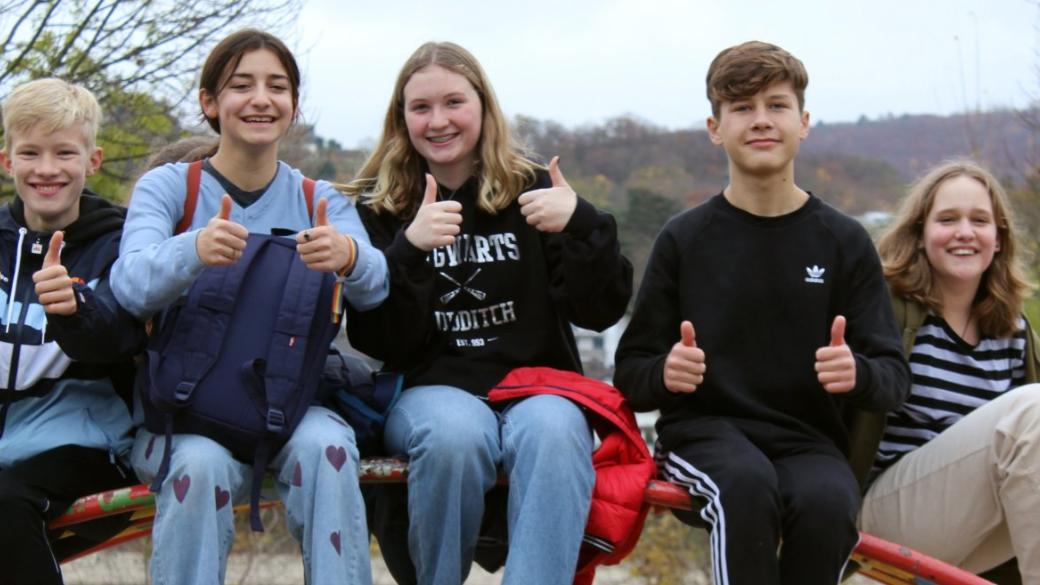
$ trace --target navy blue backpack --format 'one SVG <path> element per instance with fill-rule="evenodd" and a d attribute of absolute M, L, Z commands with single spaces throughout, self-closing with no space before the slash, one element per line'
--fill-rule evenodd
<path fill-rule="evenodd" d="M 342 353 L 334 348 L 330 353 L 326 364 L 321 387 L 323 392 L 328 394 L 324 402 L 341 415 L 354 431 L 356 444 L 362 457 L 386 455 L 383 445 L 383 431 L 387 417 L 399 398 L 402 390 L 404 376 L 396 372 L 375 371 L 372 364 L 355 353 Z"/>
<path fill-rule="evenodd" d="M 224 445 L 239 460 L 253 463 L 250 519 L 253 530 L 263 531 L 259 511 L 260 488 L 269 460 L 287 442 L 315 397 L 332 341 L 340 329 L 341 303 L 337 303 L 340 290 L 333 275 L 309 269 L 299 258 L 294 240 L 283 236 L 250 234 L 243 256 L 228 267 L 206 267 L 183 298 L 162 313 L 153 324 L 153 334 L 147 353 L 147 383 L 141 395 L 147 430 L 165 436 L 163 459 L 151 489 L 158 492 L 169 471 L 173 432 L 204 435 Z"/>

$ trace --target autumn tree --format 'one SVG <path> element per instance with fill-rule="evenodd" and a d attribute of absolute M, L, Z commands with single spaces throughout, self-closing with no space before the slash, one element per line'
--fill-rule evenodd
<path fill-rule="evenodd" d="M 633 188 L 628 191 L 628 207 L 619 224 L 619 236 L 623 251 L 633 264 L 636 289 L 641 281 L 650 252 L 658 234 L 667 221 L 683 209 L 676 201 L 653 191 L 643 188 Z"/>
<path fill-rule="evenodd" d="M 276 29 L 294 21 L 301 0 L 6 0 L 0 4 L 0 100 L 17 84 L 38 77 L 55 76 L 85 86 L 96 94 L 105 112 L 105 121 L 99 141 L 106 151 L 106 164 L 91 186 L 110 196 L 133 177 L 141 161 L 157 144 L 179 136 L 179 121 L 190 108 L 193 82 L 208 47 L 231 30 L 250 25 Z M 10 182 L 0 183 L 0 195 L 11 194 Z"/>

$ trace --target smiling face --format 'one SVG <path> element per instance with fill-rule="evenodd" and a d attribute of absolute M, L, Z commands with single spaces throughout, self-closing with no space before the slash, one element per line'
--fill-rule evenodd
<path fill-rule="evenodd" d="M 294 118 L 293 90 L 287 72 L 279 59 L 271 50 L 264 48 L 244 53 L 234 71 L 230 72 L 216 97 L 204 89 L 200 91 L 200 102 L 206 118 L 218 119 L 222 146 L 227 142 L 234 143 L 237 147 L 254 148 L 274 145 L 286 133 Z"/>
<path fill-rule="evenodd" d="M 726 152 L 730 163 L 731 172 L 758 177 L 764 177 L 793 171 L 793 162 L 802 141 L 809 134 L 809 114 L 800 109 L 798 99 L 790 81 L 783 81 L 769 86 L 749 97 L 721 102 L 719 117 L 711 116 L 707 124 L 710 138 L 714 144 L 722 146 Z"/>
<path fill-rule="evenodd" d="M 53 132 L 47 131 L 36 125 L 23 132 L 12 132 L 8 139 L 8 149 L 0 152 L 0 160 L 8 174 L 13 178 L 17 194 L 24 204 L 26 226 L 35 231 L 51 231 L 63 229 L 79 217 L 79 198 L 84 188 L 86 177 L 95 173 L 102 163 L 102 150 L 97 146 L 88 146 L 82 127 L 66 127 Z"/>
<path fill-rule="evenodd" d="M 482 104 L 476 91 L 466 78 L 437 65 L 430 65 L 415 72 L 404 86 L 403 93 L 405 123 L 411 143 L 416 150 L 427 162 L 431 172 L 439 182 L 446 184 L 460 184 L 473 173 L 477 159 L 476 149 L 481 136 L 482 124 Z"/>
<path fill-rule="evenodd" d="M 1000 246 L 991 197 L 984 184 L 964 174 L 944 180 L 937 188 L 932 205 L 925 219 L 921 244 L 929 262 L 934 279 L 940 290 L 962 289 L 967 286 L 977 288 Z"/>

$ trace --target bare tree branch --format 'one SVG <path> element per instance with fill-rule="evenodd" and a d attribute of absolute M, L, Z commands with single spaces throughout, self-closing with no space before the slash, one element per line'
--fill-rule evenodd
<path fill-rule="evenodd" d="M 46 25 L 57 8 L 60 4 L 60 0 L 53 3 L 43 17 L 41 24 L 35 31 L 31 41 L 25 45 L 20 54 L 14 59 L 9 62 L 4 72 L 0 77 L 0 83 L 19 67 L 20 64 L 33 48 L 34 44 L 46 30 Z"/>
<path fill-rule="evenodd" d="M 180 119 L 188 117 L 193 100 L 188 100 L 194 79 L 209 46 L 233 30 L 246 26 L 257 26 L 278 34 L 292 25 L 304 0 L 0 0 L 0 100 L 17 84 L 30 79 L 47 76 L 60 77 L 82 85 L 95 92 L 105 111 L 105 121 L 99 141 L 106 151 L 105 170 L 94 178 L 96 187 L 114 196 L 126 191 L 128 181 L 138 173 L 139 161 L 157 146 L 182 135 Z M 0 175 L 0 198 L 10 193 L 10 182 Z"/>
<path fill-rule="evenodd" d="M 6 38 L 0 46 L 0 54 L 6 53 L 14 37 L 23 25 L 26 19 L 30 16 L 37 6 L 45 4 L 45 0 L 38 0 L 31 3 L 24 13 L 13 23 Z M 13 8 L 5 9 L 6 10 L 14 9 Z"/>

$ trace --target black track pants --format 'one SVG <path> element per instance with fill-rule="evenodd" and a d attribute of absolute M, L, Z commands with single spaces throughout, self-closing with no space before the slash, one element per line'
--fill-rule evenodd
<path fill-rule="evenodd" d="M 0 518 L 4 527 L 0 530 L 0 580 L 6 585 L 50 585 L 63 583 L 60 569 L 48 543 L 46 525 L 48 521 L 62 514 L 76 498 L 132 483 L 133 479 L 119 466 L 111 461 L 107 451 L 71 445 L 44 452 L 0 471 Z"/>
<path fill-rule="evenodd" d="M 860 501 L 858 484 L 843 455 L 830 443 L 783 429 L 724 418 L 708 417 L 674 423 L 661 429 L 657 460 L 665 477 L 684 486 L 705 505 L 698 515 L 688 512 L 675 514 L 686 523 L 709 525 L 715 585 L 836 585 L 858 538 L 855 521 Z"/>

